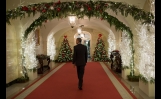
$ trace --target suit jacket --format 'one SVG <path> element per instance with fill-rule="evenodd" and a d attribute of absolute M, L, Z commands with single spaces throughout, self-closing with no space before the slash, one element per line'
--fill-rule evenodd
<path fill-rule="evenodd" d="M 86 46 L 81 44 L 76 44 L 78 45 L 74 46 L 73 61 L 72 63 L 76 65 L 77 66 L 86 65 L 87 61 L 87 47 Z"/>

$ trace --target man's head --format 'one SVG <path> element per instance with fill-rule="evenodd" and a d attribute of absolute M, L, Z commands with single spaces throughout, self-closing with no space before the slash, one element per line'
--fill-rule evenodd
<path fill-rule="evenodd" d="M 77 38 L 76 40 L 76 44 L 80 44 L 82 40 L 81 38 Z"/>

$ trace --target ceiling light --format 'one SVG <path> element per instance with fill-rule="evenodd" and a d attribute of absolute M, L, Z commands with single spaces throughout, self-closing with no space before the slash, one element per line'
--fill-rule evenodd
<path fill-rule="evenodd" d="M 76 24 L 76 16 L 74 15 L 70 15 L 69 17 L 68 15 L 69 22 L 71 26 L 71 28 L 75 28 L 74 27 Z"/>

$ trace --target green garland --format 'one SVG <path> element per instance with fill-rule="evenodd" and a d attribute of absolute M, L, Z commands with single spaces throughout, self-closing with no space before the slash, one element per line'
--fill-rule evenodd
<path fill-rule="evenodd" d="M 139 79 L 145 83 L 146 84 L 149 82 L 151 83 L 149 84 L 154 84 L 155 83 L 155 79 L 151 77 L 150 81 L 147 80 L 149 79 L 145 78 L 142 74 L 139 74 Z"/>
<path fill-rule="evenodd" d="M 132 33 L 129 27 L 128 27 L 116 18 L 110 15 L 109 16 L 107 12 L 103 12 L 100 16 L 102 20 L 106 20 L 110 25 L 110 26 L 115 25 L 115 29 L 118 30 L 124 31 L 122 30 L 128 31 L 126 32 L 130 35 L 130 39 L 132 39 L 133 34 Z M 35 30 L 38 26 L 42 26 L 42 23 L 47 20 L 48 20 L 52 19 L 58 16 L 54 16 L 54 14 L 52 11 L 48 11 L 48 13 L 45 13 L 43 14 L 37 19 L 26 29 L 25 33 L 24 38 L 27 38 L 28 34 L 33 30 Z M 91 16 L 95 16 L 98 14 L 96 13 L 92 13 L 94 14 L 88 13 L 84 13 L 84 15 L 82 13 L 82 17 L 83 16 L 86 16 L 90 18 Z M 79 15 L 76 16 L 79 17 Z"/>
<path fill-rule="evenodd" d="M 143 24 L 144 23 L 148 23 L 151 24 L 152 21 L 154 24 L 154 20 L 152 19 L 154 19 L 154 15 L 152 13 L 143 11 L 143 9 L 139 9 L 133 5 L 129 5 L 124 3 L 118 2 L 117 3 L 112 2 L 110 3 L 114 3 L 109 7 L 117 14 L 119 10 L 120 11 L 122 15 L 127 17 L 128 15 L 128 14 L 132 16 L 134 19 L 136 21 L 141 20 L 139 21 L 144 20 Z"/>
<path fill-rule="evenodd" d="M 58 16 L 68 16 L 69 13 L 68 12 L 79 14 L 81 18 L 81 14 L 86 13 L 87 13 L 90 15 L 88 16 L 92 17 L 90 14 L 94 13 L 97 12 L 102 13 L 100 12 L 105 12 L 106 9 L 112 9 L 117 15 L 118 11 L 121 12 L 122 15 L 128 17 L 126 16 L 131 15 L 134 19 L 135 20 L 144 20 L 144 23 L 149 23 L 150 25 L 152 21 L 154 24 L 154 16 L 152 13 L 143 11 L 142 9 L 139 9 L 133 5 L 131 5 L 124 3 L 120 2 L 104 1 L 97 1 L 95 2 L 90 0 L 90 1 L 87 2 L 83 1 L 64 2 L 59 2 L 61 1 L 56 2 L 42 3 L 35 4 L 31 4 L 26 6 L 20 6 L 16 8 L 11 10 L 7 10 L 6 13 L 6 23 L 10 24 L 10 19 L 15 19 L 18 17 L 20 17 L 20 19 L 25 17 L 25 13 L 26 15 L 27 13 L 29 18 L 32 13 L 33 15 L 33 16 L 38 12 L 42 13 L 40 14 L 46 13 L 49 11 L 51 11 L 55 13 L 56 14 L 55 12 L 59 12 L 57 14 L 58 18 L 61 18 Z M 84 11 L 80 12 L 81 7 L 82 8 L 84 8 Z M 51 5 L 53 8 L 54 9 L 50 9 Z M 87 12 L 89 11 L 92 13 L 89 13 Z M 97 14 L 98 16 L 100 15 L 98 14 Z"/>
<path fill-rule="evenodd" d="M 129 66 L 122 66 L 121 70 L 122 68 L 122 70 L 129 69 L 130 69 Z"/>

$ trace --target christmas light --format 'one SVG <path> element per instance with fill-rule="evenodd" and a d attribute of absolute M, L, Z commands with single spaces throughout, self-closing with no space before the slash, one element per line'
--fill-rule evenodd
<path fill-rule="evenodd" d="M 20 72 L 24 78 L 26 73 L 26 69 L 23 68 L 25 67 L 26 64 L 25 62 L 24 51 L 26 46 L 25 45 L 26 45 L 26 41 L 24 40 L 24 38 L 23 38 L 24 34 L 23 34 L 23 31 L 24 30 L 22 26 L 19 27 L 22 29 L 20 31 L 21 32 L 21 49 L 19 50 L 20 51 L 20 55 L 22 56 L 20 57 L 20 66 L 22 67 L 22 71 Z M 22 72 L 22 73 L 21 72 Z"/>
<path fill-rule="evenodd" d="M 81 12 L 84 11 L 84 7 L 82 6 L 80 10 Z"/>
<path fill-rule="evenodd" d="M 55 39 L 53 38 L 53 34 L 52 34 L 48 36 L 47 41 L 47 55 L 51 57 L 49 58 L 52 60 L 54 60 L 54 57 L 56 53 L 55 44 Z"/>
<path fill-rule="evenodd" d="M 67 35 L 65 35 L 63 40 L 61 44 L 61 46 L 59 50 L 59 55 L 58 55 L 56 60 L 59 62 L 67 62 L 72 61 L 72 49 L 71 49 L 67 39 Z"/>
<path fill-rule="evenodd" d="M 49 8 L 52 10 L 55 8 L 52 6 Z"/>
<path fill-rule="evenodd" d="M 120 51 L 122 62 L 122 67 L 125 67 L 126 66 L 132 69 L 133 71 L 133 66 L 131 66 L 132 58 L 131 60 L 132 56 L 132 53 L 131 40 L 129 36 L 126 32 L 127 31 L 123 31 L 122 36 L 121 40 L 122 38 L 122 40 L 120 44 Z"/>
<path fill-rule="evenodd" d="M 136 52 L 135 52 L 138 59 L 139 60 L 135 63 L 138 63 L 135 65 L 139 66 L 136 68 L 138 68 L 141 75 L 143 75 L 149 82 L 151 79 L 151 78 L 155 79 L 155 31 L 151 32 L 150 33 L 147 29 L 147 25 L 142 25 L 140 22 L 139 26 L 137 23 L 136 28 L 137 33 L 136 38 L 137 39 L 136 42 L 138 46 L 136 46 Z M 154 24 L 152 27 L 154 27 L 153 30 L 155 30 L 155 28 Z"/>
<path fill-rule="evenodd" d="M 154 19 L 151 20 L 151 26 L 152 24 L 152 20 L 156 21 L 155 20 L 155 7 L 154 3 L 155 5 L 155 0 L 151 0 L 150 5 L 150 12 L 154 15 Z"/>
<path fill-rule="evenodd" d="M 135 46 L 136 52 L 135 50 L 136 63 L 135 63 L 137 67 L 137 70 L 138 68 L 140 73 L 146 80 L 150 81 L 151 79 L 155 79 L 155 25 L 153 24 L 152 23 L 153 20 L 155 20 L 155 4 L 154 6 L 155 1 L 153 0 L 150 3 L 150 12 L 154 15 L 154 19 L 151 20 L 151 24 L 141 24 L 141 21 L 140 23 L 136 23 L 136 28 L 135 28 L 137 32 L 137 34 L 135 38 L 136 39 L 135 43 L 136 47 Z"/>
<path fill-rule="evenodd" d="M 26 2 L 25 1 L 21 2 L 21 0 L 20 0 L 20 4 L 17 5 L 20 6 L 24 6 L 22 5 Z"/>
<path fill-rule="evenodd" d="M 28 39 L 26 39 L 26 44 L 24 53 L 25 59 L 25 63 L 26 63 L 25 67 L 28 69 L 33 69 L 37 67 L 37 63 L 38 63 L 36 59 L 36 54 L 35 49 L 36 51 L 36 44 L 35 35 L 36 34 L 32 33 L 28 36 Z"/>
<path fill-rule="evenodd" d="M 108 51 L 108 56 L 110 56 L 110 54 L 114 49 L 115 51 L 116 45 L 115 47 L 116 43 L 116 42 L 114 34 L 110 31 L 109 35 L 108 36 L 108 40 L 107 40 L 109 44 Z"/>

